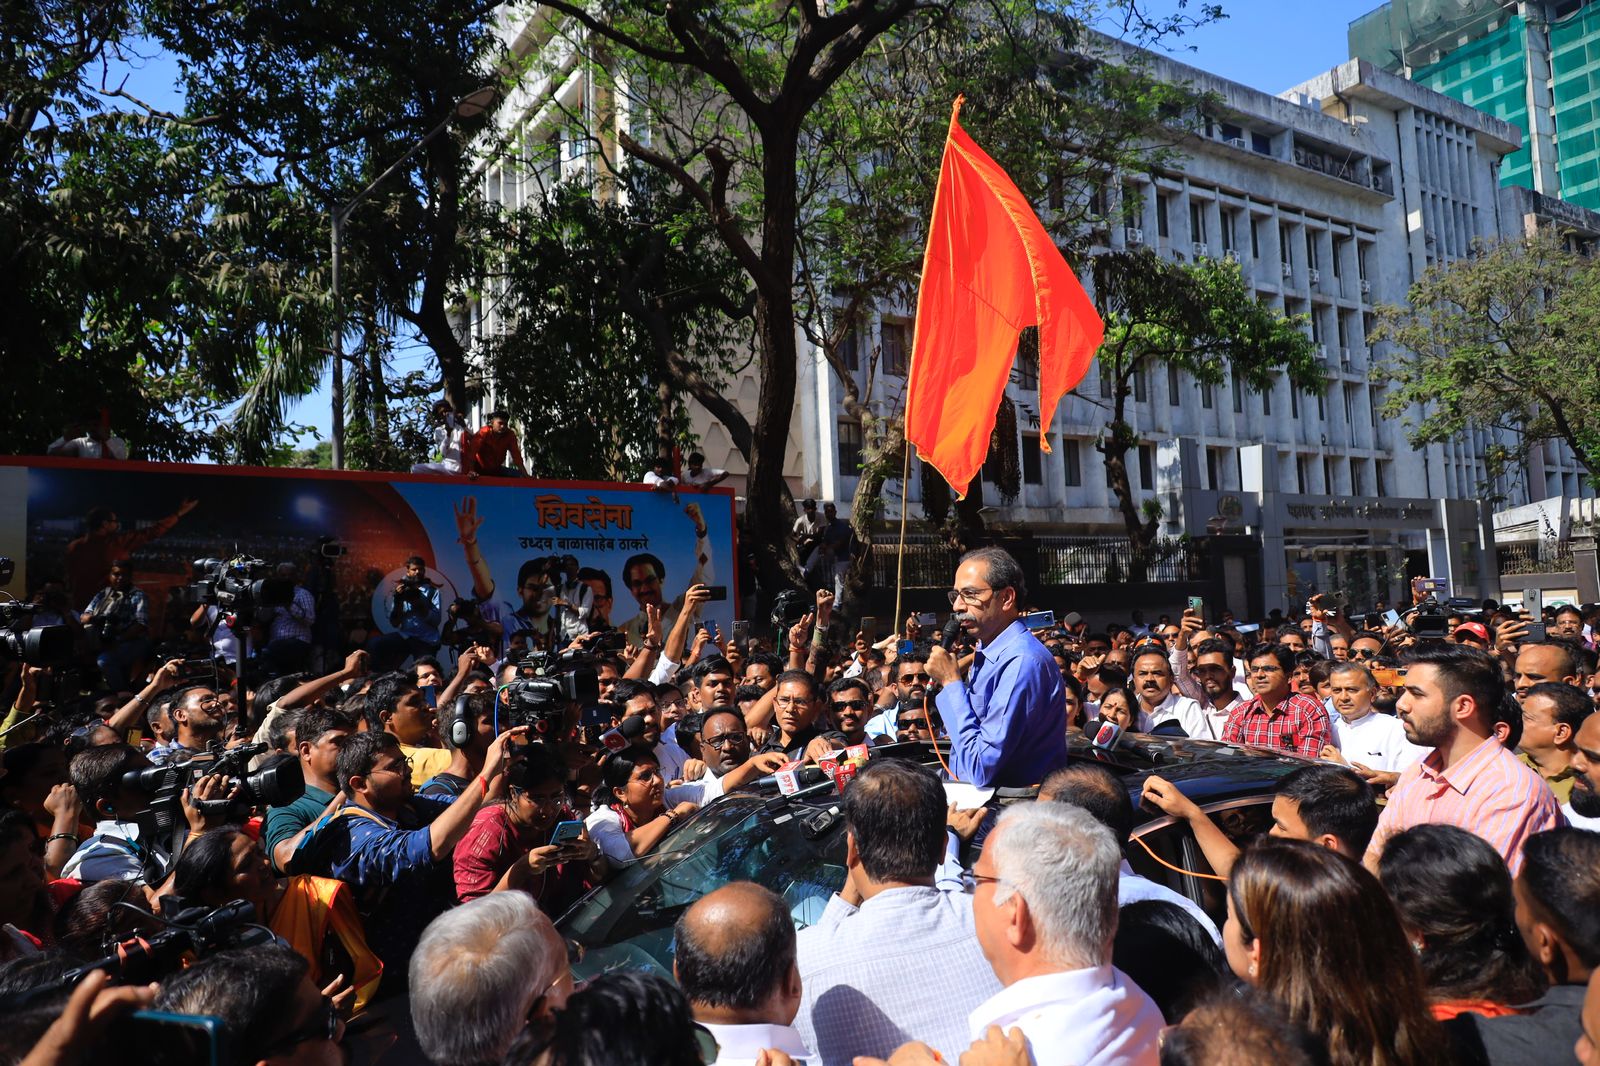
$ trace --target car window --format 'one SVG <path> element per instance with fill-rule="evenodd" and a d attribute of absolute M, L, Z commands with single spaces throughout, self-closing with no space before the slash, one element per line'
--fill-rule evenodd
<path fill-rule="evenodd" d="M 649 970 L 670 975 L 673 954 L 672 931 L 678 916 L 694 901 L 728 882 L 749 880 L 768 886 L 784 898 L 799 929 L 816 922 L 830 897 L 845 881 L 843 822 L 836 808 L 767 811 L 764 807 L 744 806 L 715 826 L 693 826 L 693 848 L 674 840 L 671 853 L 641 862 L 583 901 L 561 920 L 562 931 L 585 948 L 573 970 L 580 980 L 611 969 Z"/>
<path fill-rule="evenodd" d="M 1182 872 L 1214 874 L 1186 823 L 1162 819 L 1143 831 L 1136 831 L 1128 849 L 1128 863 L 1138 873 L 1195 901 L 1221 926 L 1226 917 L 1226 887 L 1223 882 Z M 1269 830 L 1272 824 L 1270 796 L 1257 799 L 1229 801 L 1204 808 L 1212 819 L 1236 846 L 1242 848 Z"/>

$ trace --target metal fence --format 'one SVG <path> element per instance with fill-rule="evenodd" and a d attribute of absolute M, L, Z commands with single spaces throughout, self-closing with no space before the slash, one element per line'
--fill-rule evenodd
<path fill-rule="evenodd" d="M 1511 543 L 1498 546 L 1499 571 L 1502 576 L 1572 572 L 1575 568 L 1573 554 L 1569 542 L 1541 541 L 1537 542 Z"/>
<path fill-rule="evenodd" d="M 1192 542 L 1175 538 L 1158 538 L 1143 555 L 1143 573 L 1139 575 L 1132 543 L 1124 538 L 1057 537 L 1045 536 L 1036 539 L 1040 571 L 1038 579 L 1043 586 L 1103 583 L 1120 584 L 1135 580 L 1157 583 L 1200 580 L 1207 577 L 1205 563 L 1208 554 L 1198 550 Z"/>
<path fill-rule="evenodd" d="M 1090 584 L 1124 584 L 1134 580 L 1159 583 L 1203 580 L 1208 577 L 1207 554 L 1192 542 L 1175 538 L 1159 538 L 1145 554 L 1143 574 L 1138 576 L 1131 543 L 1127 538 L 1038 536 L 1031 542 L 1037 557 L 1037 571 L 1027 575 L 1038 587 Z M 916 534 L 907 538 L 902 588 L 948 588 L 960 554 L 939 538 Z M 886 539 L 873 545 L 871 580 L 876 588 L 895 587 L 897 541 Z M 1024 569 L 1034 569 L 1024 560 Z"/>

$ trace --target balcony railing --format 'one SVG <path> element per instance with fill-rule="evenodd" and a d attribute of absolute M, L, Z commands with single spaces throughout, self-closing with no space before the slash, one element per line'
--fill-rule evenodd
<path fill-rule="evenodd" d="M 1541 541 L 1535 542 L 1502 544 L 1498 546 L 1499 571 L 1502 576 L 1560 573 L 1571 572 L 1575 567 L 1571 545 L 1564 542 Z"/>

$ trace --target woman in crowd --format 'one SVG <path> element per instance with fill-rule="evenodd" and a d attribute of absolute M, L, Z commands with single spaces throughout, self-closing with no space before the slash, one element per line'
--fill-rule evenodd
<path fill-rule="evenodd" d="M 1224 946 L 1232 971 L 1277 1003 L 1287 1016 L 1327 1047 L 1331 1066 L 1444 1066 L 1449 1060 L 1444 1035 L 1428 1008 L 1423 977 L 1394 908 L 1376 879 L 1360 866 L 1330 850 L 1299 840 L 1267 839 L 1244 851 L 1230 874 Z"/>
<path fill-rule="evenodd" d="M 483 807 L 454 851 L 454 874 L 457 899 L 463 903 L 495 891 L 518 889 L 531 893 L 545 914 L 559 916 L 591 888 L 605 880 L 609 864 L 584 829 L 580 836 L 560 844 L 552 843 L 552 832 L 558 825 L 575 819 L 567 804 L 565 783 L 567 771 L 558 754 L 545 745 L 531 745 L 523 759 L 511 765 L 505 773 L 506 793 L 503 800 Z"/>
<path fill-rule="evenodd" d="M 1084 705 L 1083 684 L 1068 670 L 1064 670 L 1062 674 L 1067 726 L 1069 732 L 1081 732 L 1086 720 Z"/>
<path fill-rule="evenodd" d="M 1515 924 L 1512 880 L 1503 858 L 1483 838 L 1453 825 L 1417 825 L 1387 841 L 1381 860 L 1378 878 L 1398 909 L 1402 925 L 1418 956 L 1435 1017 L 1443 1021 L 1465 1011 L 1493 1017 L 1516 1012 L 1511 1005 L 1537 1000 L 1546 989 L 1542 970 L 1529 952 Z"/>
<path fill-rule="evenodd" d="M 363 1010 L 376 992 L 383 965 L 367 946 L 364 928 L 350 887 L 340 880 L 300 875 L 282 880 L 274 877 L 260 844 L 235 826 L 209 830 L 185 848 L 176 865 L 171 892 L 187 904 L 217 907 L 241 898 L 254 905 L 259 921 L 285 940 L 310 962 L 315 983 L 344 1004 L 353 992 L 355 1011 Z"/>
<path fill-rule="evenodd" d="M 1099 705 L 1099 720 L 1116 724 L 1126 731 L 1148 732 L 1152 724 L 1147 714 L 1139 708 L 1137 697 L 1128 689 L 1123 686 L 1107 690 Z"/>
<path fill-rule="evenodd" d="M 675 821 L 729 791 L 776 770 L 787 759 L 782 751 L 753 754 L 745 763 L 716 778 L 707 775 L 696 781 L 666 788 L 657 757 L 649 747 L 638 745 L 608 754 L 601 766 L 601 782 L 598 793 L 607 805 L 598 807 L 585 821 L 596 845 L 613 867 L 625 865 L 657 848 Z"/>

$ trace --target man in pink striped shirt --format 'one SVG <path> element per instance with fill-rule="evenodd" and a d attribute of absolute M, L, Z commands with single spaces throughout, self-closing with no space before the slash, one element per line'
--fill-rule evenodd
<path fill-rule="evenodd" d="M 1542 778 L 1508 751 L 1494 736 L 1495 711 L 1507 694 L 1500 665 L 1485 652 L 1469 646 L 1428 642 L 1418 645 L 1409 656 L 1397 709 L 1409 742 L 1435 749 L 1405 770 L 1392 790 L 1363 862 L 1374 871 L 1387 838 L 1415 825 L 1433 823 L 1453 824 L 1486 839 L 1505 858 L 1513 875 L 1520 870 L 1522 845 L 1530 835 L 1564 824 L 1556 799 Z"/>

